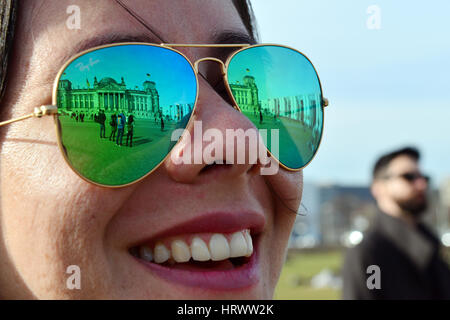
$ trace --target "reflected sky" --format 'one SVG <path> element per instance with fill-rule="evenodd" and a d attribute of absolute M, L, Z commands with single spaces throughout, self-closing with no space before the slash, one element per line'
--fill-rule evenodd
<path fill-rule="evenodd" d="M 250 75 L 254 77 L 258 90 L 259 99 L 262 100 L 300 95 L 305 94 L 317 94 L 320 90 L 319 83 L 315 72 L 312 65 L 304 56 L 293 50 L 281 47 L 267 46 L 269 47 L 255 47 L 237 53 L 230 62 L 228 73 L 230 83 L 242 82 L 243 76 Z"/>
<path fill-rule="evenodd" d="M 141 45 L 124 45 L 101 49 L 87 54 L 78 58 L 67 67 L 61 79 L 67 79 L 71 81 L 73 89 L 86 88 L 88 81 L 92 89 L 95 76 L 99 82 L 102 78 L 110 77 L 120 84 L 122 76 L 123 77 L 128 89 L 135 89 L 142 90 L 144 81 L 154 81 L 160 97 L 160 107 L 166 107 L 170 105 L 192 103 L 195 101 L 196 91 L 197 90 L 195 76 L 191 66 L 186 59 L 179 54 L 171 50 L 165 48 Z"/>

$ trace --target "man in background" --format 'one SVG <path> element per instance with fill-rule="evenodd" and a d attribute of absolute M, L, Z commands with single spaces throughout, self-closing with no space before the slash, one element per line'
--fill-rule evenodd
<path fill-rule="evenodd" d="M 404 148 L 385 155 L 378 159 L 374 167 L 371 191 L 377 203 L 379 210 L 372 227 L 365 235 L 361 243 L 347 252 L 343 269 L 344 286 L 343 291 L 343 299 L 450 299 L 450 272 L 447 264 L 440 255 L 440 242 L 420 220 L 427 207 L 427 191 L 429 178 L 421 173 L 418 162 L 420 158 L 418 150 L 411 148 Z"/>

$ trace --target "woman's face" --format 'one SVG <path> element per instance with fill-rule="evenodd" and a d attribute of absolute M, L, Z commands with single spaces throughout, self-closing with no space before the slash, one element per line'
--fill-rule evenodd
<path fill-rule="evenodd" d="M 137 299 L 176 298 L 263 299 L 271 298 L 283 263 L 288 239 L 301 198 L 302 174 L 280 169 L 276 175 L 262 177 L 253 165 L 175 165 L 169 157 L 148 177 L 128 187 L 113 189 L 96 186 L 83 180 L 68 167 L 59 151 L 52 116 L 20 122 L 1 128 L 0 296 L 4 298 L 104 298 Z M 98 44 L 99 39 L 148 37 L 148 41 L 159 41 L 114 1 L 77 1 L 80 11 L 80 29 L 69 29 L 67 22 L 74 14 L 65 12 L 73 1 L 29 1 L 21 1 L 14 41 L 15 45 L 9 63 L 7 92 L 1 106 L 4 119 L 29 114 L 37 106 L 51 103 L 52 84 L 58 71 L 66 60 L 81 50 Z M 179 1 L 156 0 L 152 1 L 124 1 L 169 43 L 212 43 L 226 33 L 248 34 L 238 13 L 230 1 Z M 250 229 L 254 248 L 253 258 L 239 267 L 228 261 L 191 265 L 180 263 L 160 265 L 145 262 L 130 253 L 130 249 L 159 241 L 167 244 L 180 239 L 188 244 L 195 235 L 206 240 L 218 232 L 228 238 L 232 232 Z M 202 63 L 200 70 L 206 77 L 199 77 L 199 95 L 195 120 L 202 121 L 203 129 L 216 128 L 220 130 L 253 128 L 252 124 L 213 89 L 218 77 L 220 66 L 215 63 Z M 211 48 L 179 48 L 192 61 L 208 56 L 227 57 Z M 80 268 L 81 289 L 69 289 L 66 282 L 72 274 L 66 269 L 74 264 Z M 183 152 L 178 146 L 176 152 Z"/>

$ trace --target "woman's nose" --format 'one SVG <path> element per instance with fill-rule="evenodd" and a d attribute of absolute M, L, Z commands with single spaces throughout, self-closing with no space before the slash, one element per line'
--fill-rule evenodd
<path fill-rule="evenodd" d="M 236 177 L 246 174 L 256 174 L 260 165 L 260 154 L 267 152 L 259 136 L 257 128 L 240 112 L 234 108 L 216 93 L 204 79 L 199 78 L 199 97 L 189 124 L 182 137 L 167 158 L 164 164 L 169 175 L 174 181 L 185 183 L 192 183 L 207 171 L 216 170 L 230 177 Z"/>
<path fill-rule="evenodd" d="M 416 187 L 417 188 L 422 191 L 426 190 L 428 187 L 428 181 L 425 177 L 421 177 L 421 178 L 416 179 L 415 183 Z"/>

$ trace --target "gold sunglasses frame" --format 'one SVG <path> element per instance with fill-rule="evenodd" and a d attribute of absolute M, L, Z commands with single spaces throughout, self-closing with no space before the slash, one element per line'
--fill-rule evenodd
<path fill-rule="evenodd" d="M 55 126 L 58 146 L 66 163 L 79 177 L 88 182 L 98 186 L 110 188 L 119 188 L 128 186 L 137 183 L 148 176 L 160 166 L 167 158 L 170 154 L 170 152 L 150 171 L 140 178 L 131 182 L 120 185 L 106 185 L 91 180 L 85 177 L 73 166 L 68 158 L 61 141 L 61 132 L 60 123 L 58 119 L 57 92 L 59 81 L 65 70 L 72 62 L 81 56 L 94 51 L 105 48 L 127 45 L 143 45 L 163 48 L 174 51 L 186 59 L 193 71 L 196 79 L 197 90 L 193 109 L 186 127 L 187 129 L 192 121 L 192 116 L 196 110 L 199 92 L 198 69 L 198 63 L 205 61 L 211 61 L 219 63 L 221 67 L 222 76 L 229 96 L 232 100 L 234 108 L 242 113 L 242 112 L 232 93 L 227 74 L 229 65 L 233 57 L 240 52 L 251 48 L 263 46 L 274 46 L 287 48 L 299 53 L 310 62 L 317 76 L 321 93 L 322 122 L 321 135 L 319 143 L 312 158 L 302 168 L 290 168 L 286 166 L 266 148 L 269 155 L 284 169 L 295 172 L 303 169 L 315 158 L 322 141 L 325 115 L 324 108 L 329 105 L 328 99 L 324 98 L 321 81 L 316 69 L 308 57 L 301 52 L 289 46 L 274 44 L 258 44 L 254 45 L 248 44 L 169 44 L 164 43 L 158 44 L 139 42 L 122 42 L 93 47 L 83 51 L 73 56 L 62 66 L 57 74 L 53 85 L 52 98 L 52 105 L 44 105 L 35 108 L 33 113 L 20 117 L 0 122 L 0 127 L 9 124 L 27 119 L 33 117 L 40 118 L 47 115 L 53 115 Z M 240 48 L 231 54 L 224 63 L 222 60 L 212 57 L 206 57 L 196 60 L 193 65 L 191 60 L 184 54 L 178 50 L 173 49 L 178 47 L 215 48 Z M 184 132 L 173 148 L 177 145 L 185 133 Z"/>

